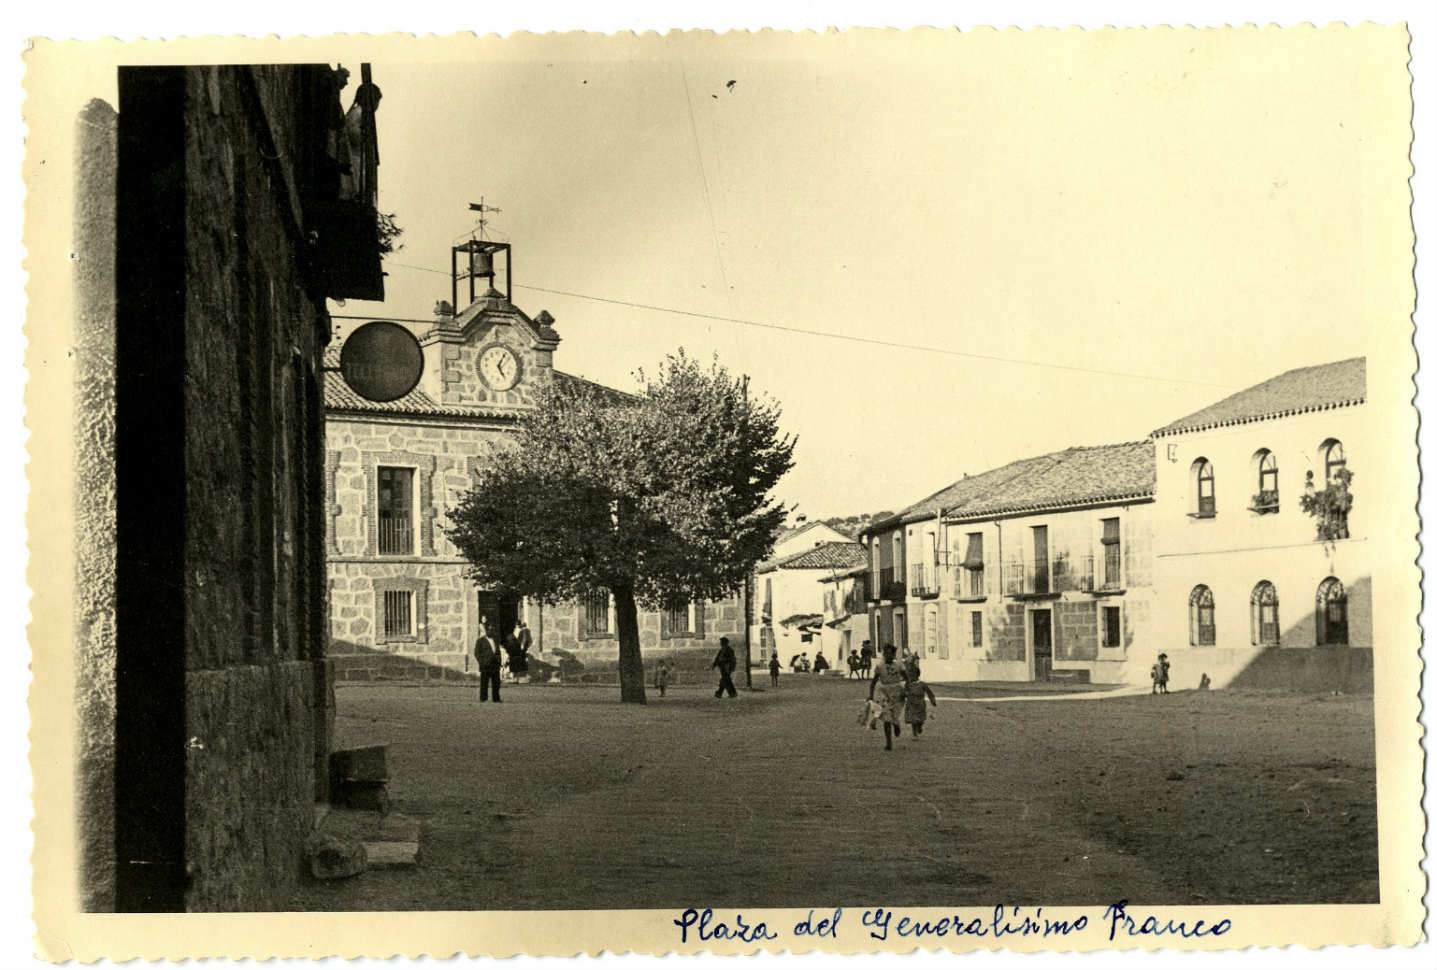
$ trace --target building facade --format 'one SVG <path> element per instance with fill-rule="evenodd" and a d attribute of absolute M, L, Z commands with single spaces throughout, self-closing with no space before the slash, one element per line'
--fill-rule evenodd
<path fill-rule="evenodd" d="M 866 532 L 870 573 L 869 634 L 878 648 L 889 643 L 919 658 L 929 679 L 1030 681 L 1064 678 L 1090 682 L 1121 682 L 1131 677 L 1131 659 L 1151 637 L 1153 473 L 1150 442 L 1075 449 L 1018 461 L 959 481 Z"/>
<path fill-rule="evenodd" d="M 824 626 L 826 630 L 826 640 L 831 639 L 834 650 L 834 667 L 847 675 L 847 659 L 851 653 L 860 651 L 864 640 L 870 640 L 867 608 L 869 573 L 865 554 L 864 561 L 855 567 L 826 576 L 821 581 L 824 587 Z"/>
<path fill-rule="evenodd" d="M 845 637 L 825 626 L 825 602 L 831 587 L 826 582 L 864 564 L 866 556 L 862 545 L 847 539 L 840 541 L 822 541 L 815 545 L 760 564 L 756 571 L 755 590 L 761 608 L 755 633 L 761 646 L 758 660 L 765 665 L 775 654 L 786 669 L 793 657 L 806 653 L 811 662 L 821 650 L 829 664 L 836 668 Z M 818 530 L 808 530 L 808 535 L 818 534 Z"/>
<path fill-rule="evenodd" d="M 532 406 L 540 389 L 554 382 L 584 380 L 553 369 L 560 337 L 546 311 L 531 318 L 492 288 L 456 316 L 442 306 L 433 326 L 421 337 L 425 366 L 419 386 L 399 400 L 381 404 L 357 396 L 336 373 L 327 375 L 325 471 L 330 650 L 339 680 L 452 679 L 475 675 L 472 649 L 482 620 L 492 633 L 508 633 L 522 617 L 533 635 L 532 656 L 556 665 L 566 656 L 584 662 L 618 657 L 615 614 L 608 593 L 597 590 L 582 602 L 552 606 L 476 586 L 466 575 L 466 562 L 444 532 L 447 510 L 459 504 L 481 463 L 501 459 L 512 441 L 517 417 Z M 641 646 L 648 660 L 667 650 L 714 647 L 725 634 L 739 652 L 745 643 L 742 595 L 722 601 L 690 603 L 684 610 L 639 612 Z"/>
<path fill-rule="evenodd" d="M 1368 530 L 1373 504 L 1382 484 L 1363 475 L 1372 435 L 1366 401 L 1365 359 L 1359 358 L 1287 372 L 1159 429 L 1153 435 L 1157 453 L 1156 562 L 1161 598 L 1157 620 L 1158 642 L 1170 658 L 1174 687 L 1195 687 L 1205 674 L 1213 685 L 1299 686 L 1306 682 L 1370 688 L 1372 637 L 1372 568 Z M 1303 511 L 1303 497 L 1328 491 L 1351 498 L 1350 510 L 1334 519 L 1327 538 L 1318 535 L 1319 520 Z"/>

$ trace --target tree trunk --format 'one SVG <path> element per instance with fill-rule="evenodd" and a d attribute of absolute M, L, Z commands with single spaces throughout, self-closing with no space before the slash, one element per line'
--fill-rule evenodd
<path fill-rule="evenodd" d="M 617 630 L 619 642 L 619 661 L 618 668 L 622 703 L 646 704 L 644 671 L 640 648 L 637 609 L 632 588 L 617 586 L 611 590 L 614 598 Z"/>

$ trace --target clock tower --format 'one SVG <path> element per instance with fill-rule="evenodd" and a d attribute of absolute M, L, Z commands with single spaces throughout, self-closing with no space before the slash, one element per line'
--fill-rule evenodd
<path fill-rule="evenodd" d="M 552 381 L 553 354 L 560 339 L 547 310 L 531 318 L 511 302 L 509 294 L 494 288 L 494 256 L 503 255 L 506 290 L 512 290 L 508 278 L 510 245 L 473 240 L 454 249 L 455 276 L 452 296 L 461 296 L 459 254 L 467 255 L 469 267 L 461 276 L 468 281 L 471 294 L 476 279 L 485 281 L 486 289 L 461 310 L 445 302 L 437 304 L 434 326 L 421 338 L 426 360 L 421 387 L 429 397 L 444 406 L 493 408 L 497 411 L 532 407 L 537 391 Z"/>

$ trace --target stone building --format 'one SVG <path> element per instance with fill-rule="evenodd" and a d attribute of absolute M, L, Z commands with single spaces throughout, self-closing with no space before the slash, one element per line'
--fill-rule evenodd
<path fill-rule="evenodd" d="M 1285 372 L 1152 432 L 1157 451 L 1156 562 L 1161 604 L 1156 623 L 1160 643 L 1173 664 L 1173 687 L 1195 687 L 1204 673 L 1216 687 L 1232 683 L 1262 687 L 1308 687 L 1351 690 L 1371 690 L 1373 570 L 1369 538 L 1384 483 L 1363 473 L 1381 466 L 1368 407 L 1364 357 Z M 1323 490 L 1350 472 L 1352 507 L 1328 540 L 1318 534 L 1316 520 L 1302 510 L 1302 496 Z"/>
<path fill-rule="evenodd" d="M 340 76 L 325 65 L 119 68 L 119 114 L 95 101 L 80 118 L 76 224 L 78 396 L 76 656 L 80 759 L 77 781 L 80 904 L 88 911 L 268 910 L 282 908 L 298 877 L 317 800 L 325 800 L 332 707 L 323 616 L 323 418 L 318 369 L 330 328 L 326 297 L 382 297 L 373 191 L 376 161 L 373 115 L 379 92 L 366 76 L 358 91 L 358 156 L 336 153 L 346 142 Z"/>
<path fill-rule="evenodd" d="M 1151 442 L 1066 450 L 1019 461 L 963 479 L 864 531 L 870 571 L 869 635 L 879 649 L 889 642 L 918 656 L 930 680 L 1048 680 L 1059 676 L 1094 682 L 1122 682 L 1132 677 L 1131 658 L 1151 643 L 1153 462 Z"/>
<path fill-rule="evenodd" d="M 466 575 L 466 562 L 444 533 L 446 510 L 456 506 L 480 464 L 501 455 L 512 438 L 517 417 L 533 405 L 537 390 L 554 382 L 584 381 L 553 367 L 560 338 L 547 311 L 531 318 L 492 287 L 456 315 L 445 304 L 421 339 L 425 364 L 419 386 L 399 399 L 382 405 L 357 396 L 336 372 L 327 375 L 325 398 L 327 435 L 325 472 L 330 649 L 337 677 L 344 680 L 407 679 L 443 680 L 475 675 L 472 651 L 481 618 L 493 633 L 512 630 L 517 619 L 525 618 L 533 638 L 533 656 L 557 666 L 566 657 L 589 663 L 618 657 L 615 613 L 608 593 L 598 590 L 583 602 L 551 606 L 475 586 Z M 693 603 L 683 610 L 639 612 L 641 647 L 648 663 L 664 653 L 689 648 L 717 649 L 718 636 L 727 635 L 740 655 L 745 641 L 742 596 L 721 601 Z"/>

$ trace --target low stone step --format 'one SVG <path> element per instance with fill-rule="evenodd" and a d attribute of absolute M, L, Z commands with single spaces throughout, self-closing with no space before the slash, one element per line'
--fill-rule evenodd
<path fill-rule="evenodd" d="M 371 870 L 380 869 L 411 868 L 418 866 L 420 848 L 419 841 L 384 841 L 363 843 L 366 853 L 366 867 Z"/>

